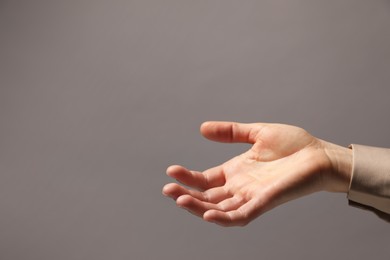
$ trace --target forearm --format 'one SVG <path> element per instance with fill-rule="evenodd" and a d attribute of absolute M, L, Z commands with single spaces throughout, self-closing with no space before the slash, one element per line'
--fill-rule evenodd
<path fill-rule="evenodd" d="M 350 188 L 348 192 L 348 199 L 361 204 L 369 206 L 390 214 L 390 149 L 357 145 L 352 145 L 353 155 L 353 167 Z"/>
<path fill-rule="evenodd" d="M 349 200 L 354 202 L 360 204 L 377 209 L 383 212 L 390 213 L 390 149 L 381 148 L 356 145 L 352 145 L 348 148 L 342 147 L 325 141 L 324 148 L 329 159 L 330 163 L 329 169 L 325 174 L 325 190 L 336 192 L 346 192 Z"/>

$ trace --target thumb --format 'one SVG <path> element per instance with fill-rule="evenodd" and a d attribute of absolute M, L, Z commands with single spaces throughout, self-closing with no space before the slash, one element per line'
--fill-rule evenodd
<path fill-rule="evenodd" d="M 263 125 L 258 123 L 253 124 L 248 124 L 233 122 L 225 122 L 212 121 L 208 122 L 205 122 L 201 125 L 200 130 L 201 134 L 206 138 L 217 142 L 234 143 L 238 142 L 241 143 L 249 143 L 253 144 L 256 142 L 256 138 L 257 134 L 260 130 Z"/>

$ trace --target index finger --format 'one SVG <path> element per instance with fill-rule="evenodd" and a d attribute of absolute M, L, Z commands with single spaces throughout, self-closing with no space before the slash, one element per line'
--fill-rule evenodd
<path fill-rule="evenodd" d="M 222 186 L 225 184 L 225 177 L 222 170 L 221 166 L 214 167 L 207 170 L 203 172 L 193 171 L 187 169 L 178 165 L 174 165 L 167 168 L 167 175 L 175 179 L 181 183 L 190 187 L 196 189 L 203 191 L 212 188 Z"/>

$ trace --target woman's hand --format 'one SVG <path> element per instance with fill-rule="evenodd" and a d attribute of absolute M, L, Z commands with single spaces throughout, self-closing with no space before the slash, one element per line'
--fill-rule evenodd
<path fill-rule="evenodd" d="M 251 124 L 245 124 L 230 122 L 207 122 L 201 125 L 201 133 L 210 140 L 222 142 L 241 142 L 254 144 L 248 151 L 216 167 L 207 170 L 203 172 L 191 171 L 181 166 L 170 166 L 167 170 L 167 174 L 186 186 L 173 183 L 167 184 L 163 189 L 163 194 L 176 200 L 177 205 L 206 220 L 224 226 L 243 226 L 265 212 L 287 201 L 315 192 L 323 190 L 338 192 L 347 192 L 351 175 L 352 154 L 350 150 L 324 141 L 314 137 L 301 128 L 289 125 L 257 123 Z"/>

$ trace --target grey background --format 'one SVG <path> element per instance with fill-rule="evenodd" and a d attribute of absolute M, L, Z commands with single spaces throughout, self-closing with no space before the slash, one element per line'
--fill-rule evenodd
<path fill-rule="evenodd" d="M 161 195 L 161 187 L 170 180 L 165 175 L 166 166 L 179 163 L 193 169 L 202 170 L 220 163 L 245 150 L 249 146 L 211 143 L 199 136 L 198 127 L 204 120 L 231 120 L 245 122 L 278 122 L 299 125 L 319 137 L 343 145 L 354 143 L 390 147 L 389 95 L 390 91 L 390 2 L 357 0 L 297 1 L 278 0 L 258 1 L 118 1 L 12 1 L 0 0 L 0 259 L 318 259 L 389 259 L 389 225 L 371 213 L 347 206 L 345 194 L 319 193 L 281 206 L 266 214 L 247 227 L 226 229 L 204 222 L 177 208 L 173 202 Z"/>

